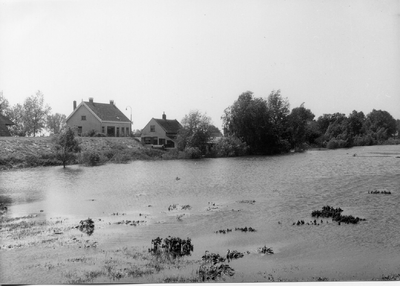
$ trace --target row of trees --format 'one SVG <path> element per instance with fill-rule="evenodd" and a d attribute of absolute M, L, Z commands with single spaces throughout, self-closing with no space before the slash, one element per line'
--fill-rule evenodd
<path fill-rule="evenodd" d="M 288 99 L 282 97 L 280 90 L 271 92 L 267 98 L 257 98 L 249 91 L 242 93 L 232 105 L 225 109 L 222 118 L 225 137 L 214 145 L 214 150 L 218 155 L 227 156 L 236 155 L 248 150 L 250 154 L 273 154 L 289 152 L 290 149 L 301 150 L 313 146 L 333 148 L 380 144 L 390 142 L 396 134 L 400 134 L 400 120 L 395 120 L 387 111 L 373 110 L 365 116 L 363 112 L 354 111 L 348 116 L 340 113 L 330 114 L 325 114 L 316 119 L 311 110 L 304 107 L 304 103 L 290 110 Z M 202 154 L 207 153 L 208 149 L 206 148 L 217 128 L 211 124 L 211 118 L 197 111 L 192 111 L 182 119 L 182 127 L 178 137 L 178 147 L 182 150 L 197 148 Z"/>
<path fill-rule="evenodd" d="M 65 125 L 66 117 L 64 114 L 54 113 L 56 114 L 51 114 L 51 109 L 48 105 L 44 103 L 44 96 L 39 90 L 36 94 L 26 98 L 23 104 L 17 104 L 13 106 L 10 106 L 9 101 L 4 96 L 2 91 L 0 94 L 0 113 L 8 118 L 15 124 L 9 128 L 12 136 L 35 136 L 45 130 L 52 134 L 58 134 Z"/>

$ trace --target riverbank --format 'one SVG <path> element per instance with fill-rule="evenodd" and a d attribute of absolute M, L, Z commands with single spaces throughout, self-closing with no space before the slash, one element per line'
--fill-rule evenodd
<path fill-rule="evenodd" d="M 183 157 L 176 151 L 167 151 L 157 150 L 145 147 L 139 142 L 133 138 L 129 137 L 77 137 L 81 148 L 81 155 L 86 153 L 97 154 L 98 158 L 96 164 L 103 164 L 107 162 L 120 163 L 125 163 L 129 161 L 138 160 L 173 159 Z M 42 166 L 56 166 L 63 164 L 56 159 L 54 149 L 54 137 L 0 137 L 0 170 L 35 167 Z M 84 160 L 88 157 L 83 156 L 78 156 L 72 164 L 92 164 Z"/>

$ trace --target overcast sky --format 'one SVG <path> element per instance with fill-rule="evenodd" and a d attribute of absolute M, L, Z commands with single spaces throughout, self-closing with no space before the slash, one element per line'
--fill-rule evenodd
<path fill-rule="evenodd" d="M 108 102 L 111 98 L 129 118 L 131 105 L 134 129 L 142 129 L 152 117 L 159 118 L 165 110 L 168 119 L 181 119 L 191 110 L 197 109 L 210 116 L 217 127 L 221 128 L 223 111 L 235 101 L 242 92 L 252 91 L 256 97 L 267 97 L 272 90 L 280 89 L 283 96 L 288 98 L 291 109 L 303 103 L 318 117 L 324 113 L 342 112 L 348 115 L 353 110 L 369 113 L 373 108 L 387 111 L 400 120 L 400 0 L 361 1 L 345 0 L 314 1 L 300 0 L 286 1 L 225 0 L 99 1 L 32 1 L 0 1 L 0 89 L 11 104 L 22 103 L 26 98 L 40 90 L 54 113 L 71 114 L 74 100 L 80 101 L 93 97 L 95 102 Z"/>

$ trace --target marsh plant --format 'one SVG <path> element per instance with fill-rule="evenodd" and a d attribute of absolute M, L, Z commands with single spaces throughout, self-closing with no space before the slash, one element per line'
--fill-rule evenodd
<path fill-rule="evenodd" d="M 178 257 L 189 256 L 193 250 L 193 246 L 190 238 L 184 239 L 180 239 L 182 238 L 168 236 L 168 237 L 163 239 L 159 237 L 156 238 L 151 241 L 151 248 L 148 249 L 149 252 L 155 255 L 162 256 L 166 256 L 174 259 Z"/>

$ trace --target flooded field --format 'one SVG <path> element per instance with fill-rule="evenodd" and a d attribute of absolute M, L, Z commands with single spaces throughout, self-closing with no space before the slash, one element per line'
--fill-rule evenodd
<path fill-rule="evenodd" d="M 40 168 L 0 172 L 0 199 L 8 208 L 2 216 L 7 219 L 34 215 L 37 221 L 63 221 L 73 226 L 90 216 L 97 226 L 89 239 L 96 242 L 96 248 L 89 249 L 59 246 L 53 250 L 66 257 L 72 251 L 77 255 L 101 253 L 108 249 L 134 247 L 147 250 L 153 238 L 172 236 L 191 238 L 195 250 L 186 260 L 199 261 L 206 250 L 226 256 L 228 249 L 245 253 L 245 257 L 229 262 L 236 274 L 224 280 L 233 282 L 268 281 L 271 277 L 288 281 L 310 281 L 320 277 L 332 280 L 369 280 L 394 273 L 400 273 L 400 171 L 400 146 L 373 146 L 325 151 L 309 151 L 304 153 L 270 157 L 250 157 L 194 160 L 154 161 L 140 161 L 119 165 L 112 164 L 92 168 L 76 166 Z M 11 240 L 3 231 L 0 264 L 2 282 L 25 283 L 49 282 L 56 283 L 69 283 L 65 273 L 31 281 L 19 271 L 26 271 L 33 263 L 20 266 L 18 259 L 33 259 L 40 254 L 28 245 L 18 246 L 18 239 Z M 310 213 L 327 205 L 343 209 L 343 214 L 366 219 L 356 224 L 339 224 L 330 218 L 319 218 L 315 223 Z M 274 255 L 261 255 L 257 250 L 262 246 L 272 247 Z M 143 281 L 159 283 L 158 276 L 144 277 Z M 130 276 L 115 282 L 142 282 Z M 80 232 L 72 227 L 68 235 L 81 238 Z M 234 229 L 246 227 L 257 231 L 244 232 Z M 65 260 L 60 257 L 54 269 Z M 370 194 L 378 190 L 386 193 Z M 195 266 L 183 271 L 194 271 Z M 48 269 L 38 267 L 48 274 Z"/>

